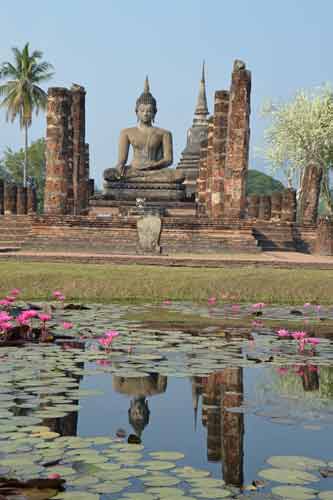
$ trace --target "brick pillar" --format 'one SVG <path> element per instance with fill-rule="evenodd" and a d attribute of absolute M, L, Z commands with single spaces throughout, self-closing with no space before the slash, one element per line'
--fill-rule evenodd
<path fill-rule="evenodd" d="M 1 178 L 0 180 L 0 215 L 3 215 L 4 213 L 4 182 Z"/>
<path fill-rule="evenodd" d="M 248 197 L 248 217 L 253 218 L 258 218 L 259 214 L 259 207 L 260 197 L 257 195 L 253 195 Z"/>
<path fill-rule="evenodd" d="M 239 219 L 244 216 L 246 201 L 246 184 L 248 165 L 250 126 L 249 128 L 250 110 L 251 74 L 246 68 L 244 62 L 235 60 L 233 69 L 229 103 L 227 142 L 225 171 L 224 184 L 224 216 L 227 218 Z"/>
<path fill-rule="evenodd" d="M 303 223 L 313 224 L 316 223 L 318 215 L 318 210 L 319 198 L 321 186 L 322 175 L 323 175 L 322 169 L 313 164 L 311 164 L 305 169 L 302 181 L 302 197 L 300 206 L 299 217 L 300 222 Z"/>
<path fill-rule="evenodd" d="M 16 213 L 19 215 L 26 215 L 27 213 L 27 188 L 22 186 L 17 186 L 17 202 Z"/>
<path fill-rule="evenodd" d="M 223 450 L 222 454 L 223 458 L 223 478 L 226 483 L 236 486 L 242 486 L 243 482 L 244 428 L 244 415 L 241 413 L 233 413 L 225 410 L 226 408 L 237 407 L 241 405 L 243 401 L 243 377 L 242 368 L 227 368 L 223 370 L 224 384 L 222 387 L 221 408 L 222 418 L 222 444 Z"/>
<path fill-rule="evenodd" d="M 5 215 L 9 215 L 16 214 L 17 198 L 17 187 L 15 184 L 9 183 L 5 183 L 4 186 L 4 213 Z"/>
<path fill-rule="evenodd" d="M 321 255 L 329 256 L 333 256 L 333 219 L 329 217 L 323 217 L 319 219 L 316 232 L 316 237 L 314 249 L 314 253 Z"/>
<path fill-rule="evenodd" d="M 206 211 L 206 203 L 207 165 L 208 142 L 209 141 L 205 140 L 201 142 L 200 150 L 199 169 L 198 173 L 196 193 L 196 205 L 197 215 L 201 216 L 205 215 Z"/>
<path fill-rule="evenodd" d="M 67 175 L 67 204 L 66 213 L 71 214 L 75 214 L 74 205 L 74 187 L 73 182 L 74 184 L 73 163 L 74 159 L 73 158 L 73 127 L 72 104 L 72 94 L 69 90 L 68 94 L 69 96 L 69 106 L 70 111 L 68 117 L 68 124 L 67 128 L 68 132 L 68 152 Z"/>
<path fill-rule="evenodd" d="M 212 205 L 211 212 L 212 218 L 218 219 L 222 217 L 223 213 L 223 184 L 225 169 L 226 147 L 228 114 L 229 106 L 229 92 L 224 90 L 215 92 L 215 99 L 213 123 L 214 124 L 213 135 L 213 149 L 214 161 L 212 167 L 212 176 L 211 193 Z"/>
<path fill-rule="evenodd" d="M 80 214 L 86 211 L 87 207 L 87 189 L 86 170 L 85 147 L 85 92 L 84 88 L 78 85 L 73 85 L 71 88 L 72 100 L 72 107 L 71 111 L 73 131 L 73 180 L 74 202 L 74 214 Z"/>
<path fill-rule="evenodd" d="M 214 128 L 213 119 L 211 116 L 208 121 L 208 129 L 207 148 L 207 152 L 206 185 L 206 213 L 210 218 L 212 214 L 212 176 L 214 160 L 213 144 L 214 132 Z"/>
<path fill-rule="evenodd" d="M 92 178 L 90 179 L 89 180 L 89 198 L 93 196 L 95 191 L 95 182 L 93 178 Z"/>
<path fill-rule="evenodd" d="M 264 196 L 260 196 L 259 207 L 259 213 L 258 218 L 261 220 L 270 220 L 271 216 L 271 200 L 270 196 L 262 195 Z"/>
<path fill-rule="evenodd" d="M 277 191 L 278 192 L 273 192 L 271 196 L 271 218 L 275 220 L 279 220 L 281 218 L 282 200 L 282 193 Z"/>
<path fill-rule="evenodd" d="M 27 213 L 29 214 L 33 214 L 37 212 L 37 198 L 36 189 L 34 186 L 28 185 L 27 188 Z"/>
<path fill-rule="evenodd" d="M 288 188 L 283 191 L 282 194 L 281 220 L 281 221 L 288 222 L 295 222 L 296 220 L 296 192 L 294 189 Z"/>
<path fill-rule="evenodd" d="M 86 185 L 85 192 L 86 198 L 85 203 L 85 207 L 87 211 L 89 205 L 90 191 L 90 152 L 89 145 L 87 142 L 85 145 L 85 181 Z"/>
<path fill-rule="evenodd" d="M 44 212 L 47 214 L 56 214 L 61 215 L 67 213 L 68 183 L 68 128 L 70 112 L 71 97 L 68 89 L 57 87 L 53 87 L 48 89 L 47 121 L 46 144 L 46 175 L 44 205 Z"/>

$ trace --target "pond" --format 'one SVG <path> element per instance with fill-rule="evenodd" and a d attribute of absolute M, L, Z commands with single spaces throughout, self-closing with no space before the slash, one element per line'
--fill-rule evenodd
<path fill-rule="evenodd" d="M 50 490 L 43 498 L 118 499 L 152 500 L 162 498 L 204 499 L 221 498 L 333 499 L 333 454 L 332 445 L 333 417 L 333 309 L 307 305 L 294 309 L 253 305 L 218 305 L 212 299 L 207 306 L 166 302 L 161 305 L 87 305 L 86 309 L 56 308 L 49 326 L 57 341 L 53 344 L 26 343 L 23 347 L 2 346 L 0 353 L 0 476 L 25 480 L 33 478 L 60 478 L 65 480 L 63 491 Z M 113 338 L 109 344 L 100 343 L 107 330 Z M 305 343 L 301 332 L 306 332 L 308 339 L 317 339 Z M 64 328 L 64 321 L 73 323 L 73 328 Z"/>

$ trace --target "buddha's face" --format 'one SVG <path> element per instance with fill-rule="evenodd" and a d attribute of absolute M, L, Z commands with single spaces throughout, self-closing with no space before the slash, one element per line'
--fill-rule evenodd
<path fill-rule="evenodd" d="M 137 113 L 138 121 L 145 124 L 151 124 L 155 116 L 154 108 L 152 104 L 140 104 L 137 110 Z"/>

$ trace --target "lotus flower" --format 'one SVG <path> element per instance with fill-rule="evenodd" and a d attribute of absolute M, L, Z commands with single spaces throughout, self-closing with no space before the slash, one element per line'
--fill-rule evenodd
<path fill-rule="evenodd" d="M 74 325 L 72 324 L 74 323 L 68 322 L 63 322 L 62 326 L 65 330 L 72 329 Z"/>
<path fill-rule="evenodd" d="M 52 318 L 52 316 L 48 314 L 44 313 L 39 313 L 41 314 L 38 314 L 39 319 L 44 323 L 50 321 Z"/>
<path fill-rule="evenodd" d="M 277 335 L 281 338 L 286 337 L 290 337 L 290 334 L 288 330 L 284 329 L 280 329 L 277 331 Z"/>
<path fill-rule="evenodd" d="M 292 332 L 291 335 L 295 340 L 300 340 L 304 339 L 307 335 L 307 333 L 303 331 L 294 331 L 296 332 Z"/>
<path fill-rule="evenodd" d="M 252 308 L 255 309 L 263 309 L 265 307 L 265 303 L 261 302 L 257 303 L 256 303 L 252 305 Z"/>

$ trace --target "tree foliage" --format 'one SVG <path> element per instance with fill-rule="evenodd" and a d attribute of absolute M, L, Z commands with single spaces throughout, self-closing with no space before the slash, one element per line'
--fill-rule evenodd
<path fill-rule="evenodd" d="M 25 135 L 25 161 L 23 165 L 23 185 L 27 184 L 26 183 L 28 152 L 28 128 L 32 122 L 33 110 L 37 114 L 41 109 L 45 110 L 47 101 L 47 94 L 39 85 L 52 77 L 52 65 L 44 61 L 40 61 L 43 55 L 41 51 L 34 50 L 31 54 L 29 51 L 29 43 L 27 43 L 21 51 L 17 47 L 12 48 L 14 63 L 7 61 L 2 63 L 0 67 L 0 79 L 7 81 L 0 86 L 0 96 L 3 97 L 0 106 L 6 108 L 6 118 L 13 122 L 18 116 L 20 127 L 24 129 Z"/>
<path fill-rule="evenodd" d="M 282 191 L 286 188 L 281 182 L 275 179 L 271 176 L 257 170 L 252 169 L 248 171 L 247 186 L 247 196 L 256 195 L 269 195 L 275 191 Z"/>
<path fill-rule="evenodd" d="M 31 143 L 28 149 L 27 155 L 28 153 L 29 172 L 32 176 L 27 179 L 36 186 L 38 206 L 39 211 L 41 211 L 43 204 L 45 180 L 46 161 L 45 160 L 45 139 L 41 138 Z M 4 151 L 2 158 L 0 160 L 0 178 L 7 180 L 11 180 L 17 183 L 21 184 L 23 180 L 23 167 L 25 159 L 25 151 L 23 147 L 17 151 L 13 151 L 11 148 L 7 147 Z"/>

